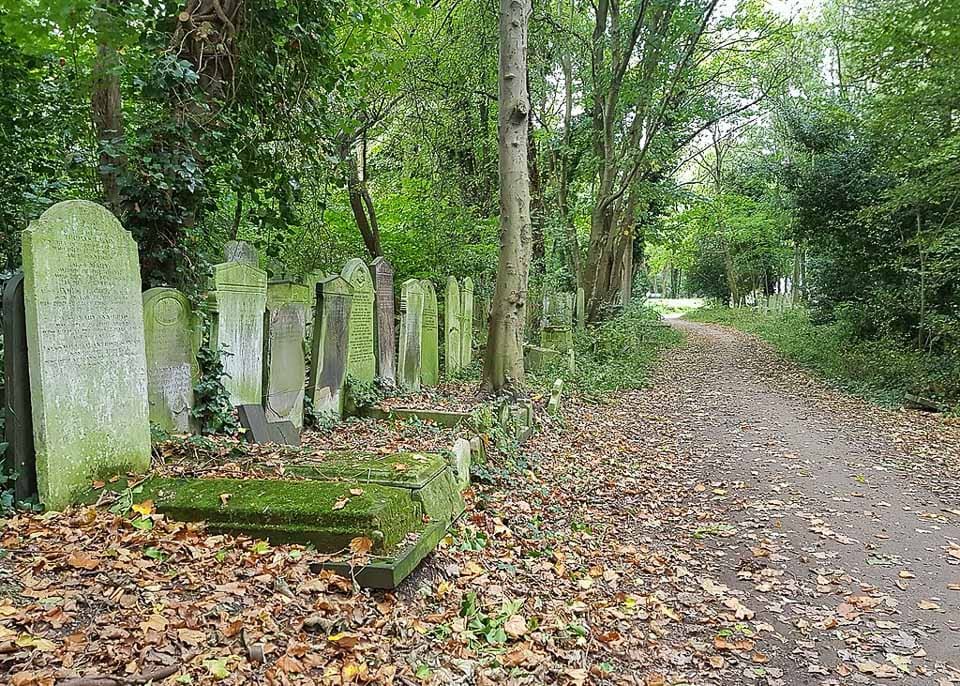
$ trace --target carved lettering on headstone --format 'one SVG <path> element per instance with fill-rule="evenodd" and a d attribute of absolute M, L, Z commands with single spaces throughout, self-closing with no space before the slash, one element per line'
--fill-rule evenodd
<path fill-rule="evenodd" d="M 319 415 L 333 413 L 342 417 L 343 409 L 343 390 L 348 361 L 349 327 L 352 310 L 352 286 L 340 276 L 330 276 L 317 283 L 315 295 L 315 331 L 313 337 L 310 376 L 308 388 L 312 401 L 313 411 Z"/>
<path fill-rule="evenodd" d="M 375 316 L 376 320 L 375 339 L 377 358 L 378 376 L 391 383 L 396 382 L 396 362 L 397 352 L 396 348 L 394 290 L 394 271 L 392 266 L 384 257 L 377 257 L 372 262 L 370 266 L 375 288 L 376 299 Z"/>
<path fill-rule="evenodd" d="M 436 293 L 432 283 L 427 280 L 422 280 L 421 285 L 423 296 L 423 303 L 421 353 L 421 380 L 424 386 L 432 387 L 439 384 L 439 344 L 438 321 L 438 307 Z"/>
<path fill-rule="evenodd" d="M 374 350 L 374 304 L 375 294 L 372 279 L 368 268 L 362 260 L 356 258 L 348 261 L 340 274 L 352 287 L 352 311 L 350 316 L 347 372 L 359 380 L 369 382 L 373 381 L 376 375 L 376 358 Z"/>

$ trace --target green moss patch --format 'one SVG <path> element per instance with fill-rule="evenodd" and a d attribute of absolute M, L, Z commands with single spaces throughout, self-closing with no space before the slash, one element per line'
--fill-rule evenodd
<path fill-rule="evenodd" d="M 323 454 L 321 459 L 314 462 L 289 465 L 285 468 L 288 473 L 302 478 L 322 480 L 344 480 L 415 489 L 423 487 L 447 467 L 447 463 L 444 457 L 438 454 L 405 452 L 385 455 L 352 451 L 331 451 Z"/>
<path fill-rule="evenodd" d="M 412 499 L 408 490 L 375 484 L 352 482 L 285 481 L 250 479 L 169 479 L 156 478 L 144 483 L 144 498 L 153 497 L 157 511 L 175 519 L 190 521 L 206 521 L 216 530 L 267 537 L 278 542 L 313 543 L 320 551 L 333 552 L 344 548 L 353 537 L 365 536 L 374 541 L 377 550 L 391 550 L 409 534 L 422 526 L 423 507 Z M 353 496 L 351 489 L 362 493 Z"/>

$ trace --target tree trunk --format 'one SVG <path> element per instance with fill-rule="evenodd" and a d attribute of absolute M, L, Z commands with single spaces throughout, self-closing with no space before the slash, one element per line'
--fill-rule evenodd
<path fill-rule="evenodd" d="M 349 200 L 356 223 L 367 250 L 372 259 L 383 255 L 382 251 L 378 223 L 372 199 L 366 186 L 365 179 L 361 179 L 357 155 L 349 144 L 344 147 L 342 152 L 347 166 L 347 183 Z"/>
<path fill-rule="evenodd" d="M 485 391 L 493 392 L 521 386 L 524 381 L 523 340 L 531 241 L 530 196 L 527 160 L 527 135 L 529 104 L 526 79 L 527 27 L 531 9 L 531 0 L 501 0 L 499 23 L 500 54 L 499 75 L 499 109 L 500 251 L 498 269 L 489 323 L 487 346 L 485 352 L 482 387 Z"/>
<path fill-rule="evenodd" d="M 110 149 L 116 146 L 123 133 L 122 108 L 120 85 L 120 61 L 117 49 L 103 38 L 98 46 L 92 70 L 91 117 L 99 148 L 99 164 L 98 173 L 102 186 L 104 204 L 115 214 L 119 214 L 120 208 L 119 168 L 123 163 L 122 156 L 110 154 Z M 99 13 L 106 17 L 109 9 L 106 5 L 114 3 L 116 0 L 103 0 L 103 6 L 99 8 Z M 106 33 L 109 27 L 97 27 Z"/>
<path fill-rule="evenodd" d="M 539 273 L 545 273 L 545 239 L 544 232 L 545 212 L 544 191 L 538 161 L 537 151 L 534 136 L 533 117 L 528 117 L 528 168 L 531 199 L 530 209 L 532 234 L 532 268 Z"/>

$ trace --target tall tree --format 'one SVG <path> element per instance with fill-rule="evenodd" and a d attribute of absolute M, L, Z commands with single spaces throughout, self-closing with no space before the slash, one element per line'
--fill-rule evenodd
<path fill-rule="evenodd" d="M 530 194 L 527 150 L 530 109 L 527 82 L 527 27 L 532 8 L 530 0 L 501 0 L 499 22 L 500 57 L 498 102 L 499 108 L 500 248 L 497 276 L 489 323 L 488 340 L 485 353 L 482 386 L 485 391 L 498 391 L 522 385 L 524 380 L 523 339 L 531 244 Z"/>

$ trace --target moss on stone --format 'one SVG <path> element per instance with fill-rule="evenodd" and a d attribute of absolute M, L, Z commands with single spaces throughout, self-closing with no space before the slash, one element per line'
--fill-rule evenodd
<path fill-rule="evenodd" d="M 410 452 L 390 454 L 367 453 L 358 451 L 333 451 L 324 453 L 321 461 L 294 465 L 287 465 L 285 469 L 288 473 L 305 478 L 323 480 L 348 480 L 407 488 L 422 488 L 447 466 L 446 460 L 439 454 Z"/>
<path fill-rule="evenodd" d="M 172 518 L 189 521 L 206 521 L 218 530 L 265 536 L 278 541 L 312 543 L 322 550 L 330 552 L 339 550 L 354 537 L 366 536 L 375 542 L 377 549 L 389 550 L 420 526 L 423 512 L 421 504 L 413 500 L 407 490 L 374 484 L 345 481 L 341 482 L 289 481 L 250 479 L 174 479 L 156 478 L 144 483 L 143 498 L 153 498 L 158 511 Z M 362 489 L 361 495 L 350 495 L 350 489 Z"/>

